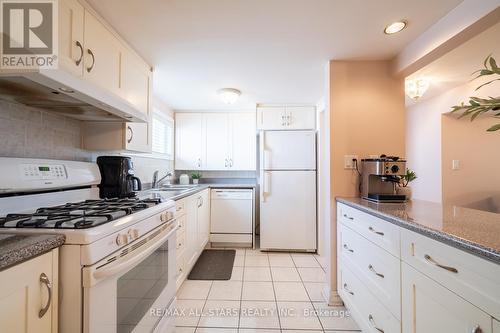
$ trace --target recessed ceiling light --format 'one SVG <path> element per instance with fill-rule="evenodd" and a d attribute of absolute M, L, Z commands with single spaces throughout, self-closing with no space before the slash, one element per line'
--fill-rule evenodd
<path fill-rule="evenodd" d="M 225 88 L 218 90 L 218 93 L 219 97 L 223 103 L 228 104 L 234 104 L 237 100 L 241 94 L 241 91 L 237 89 L 231 88 Z"/>
<path fill-rule="evenodd" d="M 384 29 L 384 33 L 387 34 L 394 34 L 401 31 L 402 30 L 407 26 L 407 22 L 403 20 L 395 22 L 394 22 L 390 24 Z"/>

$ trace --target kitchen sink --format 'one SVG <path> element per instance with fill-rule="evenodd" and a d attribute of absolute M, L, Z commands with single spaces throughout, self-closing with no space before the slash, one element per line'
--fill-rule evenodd
<path fill-rule="evenodd" d="M 165 185 L 161 186 L 158 190 L 167 191 L 173 191 L 184 190 L 193 189 L 199 186 L 197 184 L 183 185 L 178 184 L 174 184 L 172 185 Z"/>

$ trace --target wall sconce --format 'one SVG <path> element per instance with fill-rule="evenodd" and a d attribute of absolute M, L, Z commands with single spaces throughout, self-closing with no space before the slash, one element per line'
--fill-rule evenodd
<path fill-rule="evenodd" d="M 417 100 L 422 97 L 429 87 L 430 83 L 428 79 L 426 78 L 419 78 L 417 79 L 409 79 L 405 80 L 405 91 L 407 95 L 411 98 L 415 100 Z"/>

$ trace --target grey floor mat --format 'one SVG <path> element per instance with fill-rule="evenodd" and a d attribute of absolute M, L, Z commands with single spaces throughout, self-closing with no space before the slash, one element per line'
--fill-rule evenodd
<path fill-rule="evenodd" d="M 188 277 L 189 280 L 230 280 L 232 272 L 236 251 L 234 250 L 204 250 L 191 271 Z"/>

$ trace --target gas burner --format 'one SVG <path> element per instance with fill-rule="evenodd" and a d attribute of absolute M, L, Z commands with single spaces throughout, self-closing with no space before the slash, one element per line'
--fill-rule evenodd
<path fill-rule="evenodd" d="M 89 200 L 50 207 L 43 207 L 38 209 L 32 214 L 10 214 L 0 219 L 0 228 L 45 228 L 68 229 L 83 229 L 95 227 L 153 206 L 162 202 L 158 199 L 147 199 L 141 200 L 137 198 L 131 199 L 113 199 Z"/>

